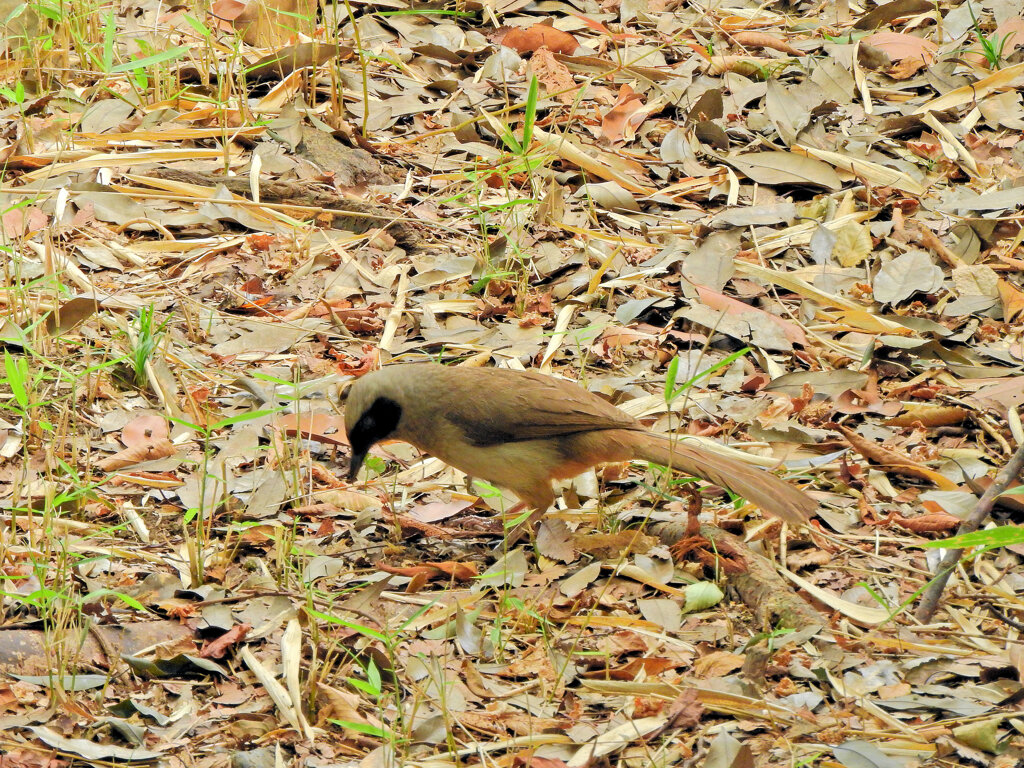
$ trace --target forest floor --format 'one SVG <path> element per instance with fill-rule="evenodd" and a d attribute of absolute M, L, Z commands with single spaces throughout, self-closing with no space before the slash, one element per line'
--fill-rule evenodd
<path fill-rule="evenodd" d="M 0 768 L 157 763 L 168 766 L 570 766 L 1024 766 L 1022 502 L 1003 493 L 930 616 L 919 609 L 943 549 L 1024 440 L 1017 408 L 1023 399 L 1024 22 L 1020 1 L 757 4 L 684 0 L 316 3 L 226 0 L 198 3 L 0 2 L 7 52 L 0 64 L 0 345 Z M 456 365 L 522 367 L 580 382 L 656 430 L 719 444 L 804 488 L 820 505 L 809 525 L 787 527 L 712 486 L 695 495 L 641 463 L 600 468 L 566 484 L 534 540 L 506 547 L 501 515 L 515 500 L 399 443 L 374 452 L 359 482 L 348 484 L 343 394 L 351 380 L 382 364 L 425 359 Z"/>

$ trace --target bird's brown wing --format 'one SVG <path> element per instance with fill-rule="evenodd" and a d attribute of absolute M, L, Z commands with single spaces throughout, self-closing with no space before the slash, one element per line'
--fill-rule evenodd
<path fill-rule="evenodd" d="M 444 409 L 446 418 L 458 427 L 473 444 L 483 446 L 499 443 L 558 437 L 591 430 L 640 428 L 634 419 L 598 396 L 571 382 L 533 373 L 498 369 L 452 369 L 447 369 L 450 378 L 447 398 L 450 406 Z"/>

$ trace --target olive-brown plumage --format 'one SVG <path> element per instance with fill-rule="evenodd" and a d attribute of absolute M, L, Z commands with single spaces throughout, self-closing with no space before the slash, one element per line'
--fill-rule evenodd
<path fill-rule="evenodd" d="M 552 480 L 572 477 L 597 464 L 638 459 L 650 461 L 725 487 L 775 516 L 793 524 L 807 521 L 817 504 L 799 489 L 763 470 L 675 439 L 651 433 L 633 418 L 596 395 L 571 382 L 531 372 L 451 367 L 426 363 L 391 365 L 358 379 L 351 387 L 345 409 L 346 428 L 352 451 L 349 479 L 354 479 L 369 449 L 380 440 L 402 440 L 462 471 L 511 491 L 529 506 L 543 512 L 553 503 Z"/>

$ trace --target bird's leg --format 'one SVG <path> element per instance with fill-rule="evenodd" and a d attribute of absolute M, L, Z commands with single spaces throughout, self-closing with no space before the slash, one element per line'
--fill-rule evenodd
<path fill-rule="evenodd" d="M 535 508 L 525 519 L 507 530 L 503 544 L 508 547 L 512 547 L 525 535 L 529 535 L 531 539 L 535 537 L 536 527 L 543 515 L 545 510 Z M 506 513 L 506 516 L 513 519 L 529 506 L 524 502 L 519 502 Z"/>
<path fill-rule="evenodd" d="M 513 516 L 520 513 L 525 509 L 533 509 L 525 519 L 507 530 L 504 543 L 506 547 L 516 544 L 524 535 L 529 534 L 534 539 L 537 525 L 547 510 L 554 505 L 555 498 L 549 480 L 533 487 L 523 486 L 511 488 L 521 501 L 512 507 L 505 517 Z"/>

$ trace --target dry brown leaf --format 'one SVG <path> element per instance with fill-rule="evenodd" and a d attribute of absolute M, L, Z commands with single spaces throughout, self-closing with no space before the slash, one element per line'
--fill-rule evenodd
<path fill-rule="evenodd" d="M 743 667 L 744 657 L 739 654 L 723 651 L 714 651 L 694 661 L 693 672 L 696 677 L 705 679 L 709 678 L 713 679 L 723 677 Z"/>
<path fill-rule="evenodd" d="M 795 344 L 806 345 L 807 341 L 805 333 L 800 326 L 786 319 L 753 307 L 748 304 L 705 287 L 697 285 L 696 289 L 702 303 L 711 308 L 735 315 L 756 315 L 765 321 L 777 326 L 788 340 Z"/>
<path fill-rule="evenodd" d="M 96 313 L 101 305 L 97 299 L 85 296 L 81 296 L 69 300 L 46 318 L 46 331 L 55 335 L 65 334 L 76 326 Z"/>
<path fill-rule="evenodd" d="M 623 142 L 627 123 L 632 115 L 636 113 L 643 105 L 643 97 L 633 91 L 628 84 L 623 84 L 620 88 L 616 102 L 611 109 L 601 117 L 601 128 L 602 136 L 611 144 Z"/>
<path fill-rule="evenodd" d="M 513 49 L 521 53 L 531 53 L 544 46 L 554 53 L 573 55 L 579 46 L 575 37 L 569 33 L 544 24 L 535 24 L 525 29 L 513 28 L 507 30 L 500 40 L 500 44 Z"/>
<path fill-rule="evenodd" d="M 233 626 L 226 632 L 205 644 L 198 654 L 199 658 L 212 658 L 216 659 L 223 658 L 233 646 L 243 641 L 252 628 L 249 624 L 241 623 Z"/>
<path fill-rule="evenodd" d="M 146 461 L 150 461 L 174 455 L 178 451 L 175 445 L 166 439 L 158 439 L 134 445 L 96 462 L 96 467 L 104 471 L 112 471 Z"/>
<path fill-rule="evenodd" d="M 545 87 L 548 94 L 558 94 L 554 97 L 563 104 L 572 104 L 577 97 L 576 91 L 578 87 L 569 69 L 561 62 L 557 60 L 552 52 L 548 48 L 544 47 L 537 50 L 530 60 L 530 67 L 540 83 Z"/>
<path fill-rule="evenodd" d="M 731 34 L 731 39 L 736 43 L 746 48 L 767 48 L 776 50 L 796 56 L 805 56 L 805 53 L 795 48 L 786 41 L 770 34 L 759 32 L 743 31 Z"/>
<path fill-rule="evenodd" d="M 631 32 L 612 33 L 605 25 L 583 14 L 574 12 L 569 12 L 574 16 L 579 19 L 591 29 L 612 40 L 621 41 L 633 39 L 642 39 L 642 36 Z M 655 9 L 651 8 L 652 12 Z"/>
<path fill-rule="evenodd" d="M 132 447 L 142 444 L 147 444 L 155 440 L 166 440 L 169 436 L 169 429 L 167 420 L 162 416 L 154 413 L 150 413 L 138 417 L 123 428 L 121 435 L 121 441 L 127 447 Z"/>
<path fill-rule="evenodd" d="M 344 418 L 335 414 L 324 413 L 285 414 L 275 419 L 274 427 L 289 437 L 300 436 L 305 439 L 314 440 L 325 444 L 339 446 L 347 446 L 348 442 L 344 426 Z"/>
<path fill-rule="evenodd" d="M 877 372 L 872 370 L 869 374 L 869 378 L 866 384 L 858 389 L 848 389 L 841 393 L 835 400 L 835 410 L 840 413 L 850 414 L 859 413 L 876 413 L 882 415 L 895 415 L 901 410 L 902 404 L 897 400 L 887 400 L 882 397 L 877 384 Z"/>
<path fill-rule="evenodd" d="M 599 560 L 612 560 L 622 557 L 627 553 L 646 553 L 658 541 L 653 537 L 626 530 L 616 533 L 606 533 L 598 532 L 586 534 L 576 534 L 573 538 L 573 544 L 580 552 L 588 554 Z"/>
<path fill-rule="evenodd" d="M 1011 283 L 1004 279 L 999 279 L 997 286 L 1000 299 L 1002 303 L 1004 320 L 1009 323 L 1011 323 L 1020 316 L 1024 309 L 1024 292 Z"/>
<path fill-rule="evenodd" d="M 716 77 L 732 72 L 753 79 L 765 80 L 786 66 L 786 62 L 771 58 L 736 55 L 715 55 L 708 58 L 707 74 Z"/>
<path fill-rule="evenodd" d="M 857 223 L 849 223 L 835 232 L 836 239 L 833 248 L 833 255 L 841 266 L 848 267 L 857 266 L 871 255 L 873 246 L 868 227 Z"/>
<path fill-rule="evenodd" d="M 885 524 L 893 524 L 918 534 L 929 533 L 945 533 L 956 530 L 962 522 L 959 518 L 944 512 L 937 512 L 932 514 L 920 515 L 910 519 L 894 513 L 878 522 Z"/>
<path fill-rule="evenodd" d="M 49 222 L 49 217 L 36 206 L 26 206 L 11 209 L 4 212 L 0 218 L 5 241 L 20 239 L 29 235 L 34 232 L 45 229 Z"/>
<path fill-rule="evenodd" d="M 887 32 L 877 32 L 862 39 L 862 42 L 882 51 L 896 64 L 889 69 L 889 75 L 896 79 L 906 79 L 921 69 L 932 64 L 938 47 L 935 43 L 923 37 L 909 34 L 885 31 Z"/>
<path fill-rule="evenodd" d="M 471 563 L 449 561 L 421 563 L 415 566 L 399 567 L 378 563 L 377 567 L 384 572 L 413 578 L 420 576 L 430 579 L 442 577 L 449 578 L 459 581 L 466 581 L 474 579 L 479 575 L 475 565 Z"/>
<path fill-rule="evenodd" d="M 942 490 L 955 490 L 959 487 L 947 478 L 935 471 L 921 465 L 904 455 L 862 437 L 854 431 L 842 425 L 835 426 L 841 432 L 855 450 L 870 461 L 882 465 L 891 472 L 930 481 Z"/>
<path fill-rule="evenodd" d="M 928 102 L 912 111 L 916 115 L 924 115 L 930 112 L 938 112 L 959 107 L 973 102 L 980 101 L 990 95 L 1012 87 L 1024 74 L 1024 62 L 1003 68 L 984 78 L 973 83 L 954 89 Z"/>
<path fill-rule="evenodd" d="M 838 189 L 843 185 L 835 171 L 825 162 L 798 153 L 794 152 L 775 151 L 757 152 L 734 155 L 722 156 L 721 160 L 758 183 L 770 185 L 794 184 L 820 186 L 829 189 Z"/>
<path fill-rule="evenodd" d="M 619 680 L 635 680 L 639 674 L 646 677 L 659 675 L 666 670 L 675 668 L 679 665 L 670 659 L 654 657 L 646 657 L 630 661 L 621 666 L 595 670 L 584 674 L 585 677 Z"/>
<path fill-rule="evenodd" d="M 655 189 L 636 179 L 644 179 L 644 170 L 642 165 L 616 156 L 593 147 L 583 148 L 567 136 L 557 136 L 535 126 L 534 137 L 539 145 L 586 171 L 604 179 L 615 182 L 629 192 L 640 194 L 652 193 Z"/>
<path fill-rule="evenodd" d="M 967 401 L 977 405 L 982 409 L 994 407 L 1004 410 L 1021 406 L 1024 402 L 1024 375 L 1008 376 L 991 384 L 980 387 L 974 393 L 966 398 Z"/>
<path fill-rule="evenodd" d="M 966 409 L 959 406 L 924 404 L 914 404 L 907 407 L 903 413 L 885 422 L 888 426 L 911 427 L 917 424 L 930 428 L 961 423 L 970 416 L 970 412 Z"/>
<path fill-rule="evenodd" d="M 913 195 L 924 195 L 926 191 L 921 183 L 903 171 L 874 162 L 839 152 L 801 145 L 793 145 L 792 150 L 821 160 L 865 180 L 875 186 L 891 186 Z"/>
<path fill-rule="evenodd" d="M 317 516 L 324 513 L 335 512 L 339 509 L 349 510 L 359 512 L 371 509 L 377 509 L 382 506 L 381 502 L 376 496 L 351 490 L 344 490 L 336 488 L 330 488 L 318 492 L 315 497 L 323 503 L 306 507 L 296 507 L 294 511 L 297 515 L 308 509 L 309 516 Z"/>
<path fill-rule="evenodd" d="M 536 545 L 538 553 L 550 559 L 566 563 L 571 562 L 577 558 L 576 549 L 573 542 L 573 535 L 564 521 L 553 519 L 545 519 L 541 524 L 537 532 Z"/>
<path fill-rule="evenodd" d="M 1024 512 L 1024 484 L 1018 483 L 1012 483 L 1004 493 L 1000 494 L 997 498 L 997 504 L 1001 507 L 1017 514 Z M 983 493 L 987 491 L 994 481 L 993 477 L 987 476 L 975 479 L 974 486 L 977 492 Z M 1020 549 L 1019 545 L 1013 545 L 1018 547 L 1018 554 L 1020 554 Z"/>
<path fill-rule="evenodd" d="M 926 0 L 895 0 L 891 2 L 882 4 L 870 12 L 860 17 L 854 25 L 854 29 L 867 30 L 874 30 L 898 18 L 927 11 L 934 7 Z"/>
<path fill-rule="evenodd" d="M 332 687 L 322 682 L 317 682 L 317 697 L 324 702 L 317 708 L 318 725 L 329 727 L 328 720 L 332 719 L 344 722 L 366 725 L 380 729 L 384 724 L 373 715 L 365 715 L 359 710 L 363 703 L 359 696 L 352 692 Z"/>
<path fill-rule="evenodd" d="M 316 0 L 216 0 L 210 6 L 210 13 L 218 22 L 218 26 L 225 31 L 238 32 L 248 44 L 263 47 L 273 47 L 281 44 L 297 33 L 312 31 L 316 16 Z"/>
<path fill-rule="evenodd" d="M 137 471 L 133 472 L 118 472 L 109 479 L 110 485 L 120 487 L 130 483 L 143 488 L 162 489 L 171 489 L 183 486 L 184 482 L 178 475 L 168 472 L 150 472 Z"/>
<path fill-rule="evenodd" d="M 454 498 L 448 502 L 433 502 L 416 506 L 409 510 L 409 516 L 423 522 L 432 523 L 452 517 L 472 507 L 476 500 L 475 498 Z"/>

